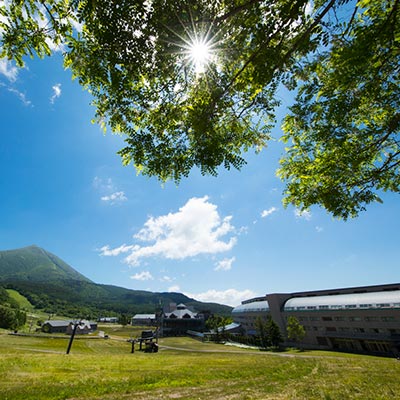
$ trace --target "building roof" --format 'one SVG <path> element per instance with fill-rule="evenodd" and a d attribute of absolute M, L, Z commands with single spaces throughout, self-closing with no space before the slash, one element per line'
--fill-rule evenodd
<path fill-rule="evenodd" d="M 131 319 L 155 319 L 156 317 L 156 315 L 154 314 L 137 314 Z"/>
<path fill-rule="evenodd" d="M 218 330 L 219 332 L 228 331 L 234 330 L 241 327 L 241 325 L 242 324 L 233 322 L 229 324 L 224 326 L 225 327 L 219 327 Z"/>
<path fill-rule="evenodd" d="M 196 318 L 197 317 L 197 313 L 193 312 L 186 307 L 187 306 L 181 303 L 176 308 L 176 309 L 169 313 L 165 313 L 165 317 L 167 318 L 186 319 Z"/>
<path fill-rule="evenodd" d="M 256 301 L 242 304 L 236 307 L 232 310 L 232 313 L 253 312 L 257 312 L 264 311 L 268 312 L 269 310 L 269 305 L 267 300 L 262 300 L 264 301 Z"/>
<path fill-rule="evenodd" d="M 53 327 L 64 327 L 68 326 L 71 322 L 70 320 L 48 320 L 44 322 L 44 324 L 48 324 Z"/>
<path fill-rule="evenodd" d="M 386 291 L 362 293 L 339 294 L 333 295 L 302 297 L 295 297 L 287 300 L 284 306 L 284 311 L 306 310 L 347 309 L 352 309 L 357 308 L 361 309 L 376 308 L 400 308 L 400 290 L 396 290 L 392 291 Z"/>

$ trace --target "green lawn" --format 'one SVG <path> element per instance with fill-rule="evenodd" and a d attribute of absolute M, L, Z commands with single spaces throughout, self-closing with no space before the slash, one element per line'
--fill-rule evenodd
<path fill-rule="evenodd" d="M 265 352 L 243 350 L 215 344 L 205 344 L 186 338 L 168 338 L 160 340 L 160 352 L 152 354 L 138 352 L 130 354 L 131 344 L 122 340 L 80 338 L 75 340 L 70 355 L 64 354 L 69 340 L 63 337 L 52 339 L 44 337 L 31 337 L 0 335 L 0 399 L 7 400 L 72 399 L 76 400 L 99 399 L 103 400 L 136 399 L 230 399 L 338 399 L 351 399 L 370 400 L 400 398 L 400 362 L 393 359 L 363 356 L 352 356 L 333 353 L 289 353 L 277 354 Z"/>

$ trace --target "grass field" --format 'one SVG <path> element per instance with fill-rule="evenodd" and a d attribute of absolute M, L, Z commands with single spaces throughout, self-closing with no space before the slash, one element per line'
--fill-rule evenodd
<path fill-rule="evenodd" d="M 151 354 L 140 352 L 130 353 L 131 345 L 125 340 L 131 333 L 117 330 L 111 336 L 120 340 L 108 340 L 85 337 L 75 340 L 70 355 L 65 354 L 68 341 L 66 337 L 55 338 L 0 335 L 0 400 L 72 399 L 76 400 L 101 399 L 107 400 L 142 399 L 150 400 L 161 399 L 247 399 L 251 400 L 264 399 L 362 399 L 400 399 L 400 362 L 393 359 L 333 353 L 272 353 L 246 350 L 213 344 L 204 344 L 188 338 L 168 338 L 160 340 L 160 352 Z"/>

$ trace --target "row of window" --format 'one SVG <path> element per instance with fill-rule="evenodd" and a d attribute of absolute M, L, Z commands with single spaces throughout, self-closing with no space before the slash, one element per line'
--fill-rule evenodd
<path fill-rule="evenodd" d="M 335 327 L 331 326 L 325 327 L 310 326 L 306 325 L 308 326 L 304 326 L 305 330 L 308 331 L 332 332 L 339 332 L 358 333 L 362 333 L 385 334 L 389 334 L 393 335 L 396 334 L 400 334 L 400 329 L 391 329 L 373 328 L 365 329 L 367 328 L 356 327 L 352 328 L 348 327 Z"/>
<path fill-rule="evenodd" d="M 384 308 L 400 308 L 400 303 L 380 303 L 378 304 L 359 304 L 337 305 L 328 305 L 310 306 L 284 307 L 284 311 L 295 311 L 316 310 L 326 310 L 355 309 L 374 309 L 379 308 L 377 309 Z"/>
<path fill-rule="evenodd" d="M 299 322 L 308 321 L 347 321 L 356 322 L 364 320 L 364 321 L 371 322 L 378 322 L 376 321 L 389 322 L 396 321 L 396 318 L 393 316 L 383 316 L 379 317 L 375 316 L 368 316 L 364 317 L 354 316 L 347 317 L 341 316 L 337 316 L 333 317 L 329 316 L 321 316 L 323 317 L 311 316 L 312 317 L 300 316 L 302 317 L 298 317 Z"/>

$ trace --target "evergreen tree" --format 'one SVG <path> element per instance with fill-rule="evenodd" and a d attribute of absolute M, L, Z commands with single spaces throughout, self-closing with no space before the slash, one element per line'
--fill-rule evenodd
<path fill-rule="evenodd" d="M 303 325 L 300 324 L 298 319 L 297 318 L 293 316 L 289 316 L 287 322 L 286 330 L 287 332 L 287 337 L 288 339 L 297 343 L 300 343 L 303 339 L 306 333 Z"/>
<path fill-rule="evenodd" d="M 278 325 L 273 320 L 271 316 L 269 316 L 266 325 L 266 327 L 270 343 L 272 347 L 278 348 L 283 341 L 283 338 Z"/>

